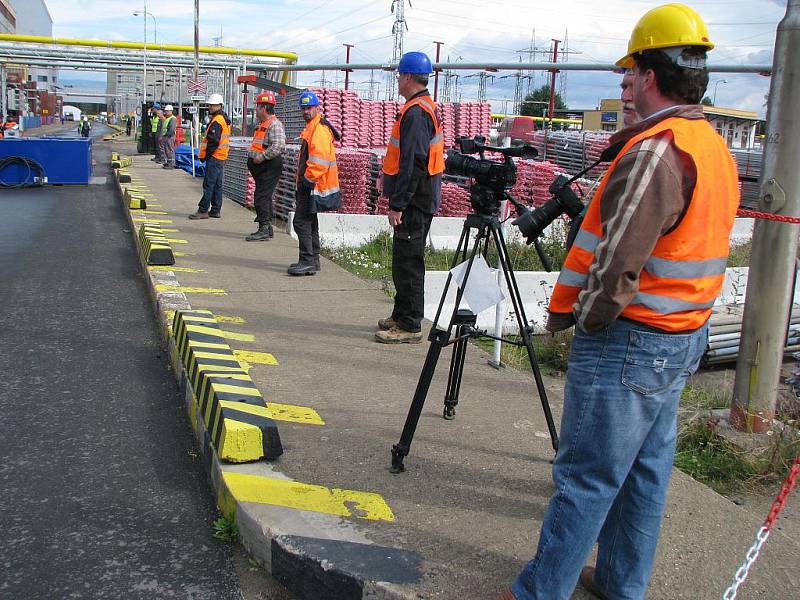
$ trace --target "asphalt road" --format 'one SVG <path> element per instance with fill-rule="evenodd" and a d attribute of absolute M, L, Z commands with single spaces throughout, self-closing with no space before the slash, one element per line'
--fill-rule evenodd
<path fill-rule="evenodd" d="M 119 203 L 109 184 L 0 191 L 0 399 L 0 599 L 135 598 L 225 599 L 242 597 L 234 566 L 232 548 L 212 536 L 212 522 L 217 516 L 207 478 L 196 455 L 187 419 L 157 333 L 151 305 Z M 95 176 L 107 176 L 108 147 L 97 148 Z"/>

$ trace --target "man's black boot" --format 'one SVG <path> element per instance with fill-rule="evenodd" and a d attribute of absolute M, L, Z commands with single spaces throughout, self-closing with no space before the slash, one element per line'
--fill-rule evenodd
<path fill-rule="evenodd" d="M 272 229 L 270 225 L 264 224 L 260 224 L 258 230 L 251 234 L 246 237 L 246 241 L 269 241 L 272 237 Z"/>

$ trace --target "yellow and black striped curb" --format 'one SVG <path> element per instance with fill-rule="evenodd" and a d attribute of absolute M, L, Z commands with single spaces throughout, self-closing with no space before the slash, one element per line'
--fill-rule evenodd
<path fill-rule="evenodd" d="M 111 165 L 112 169 L 119 169 L 129 167 L 134 163 L 132 157 L 125 157 L 115 152 L 112 152 L 111 157 Z"/>
<path fill-rule="evenodd" d="M 133 210 L 147 210 L 147 203 L 142 191 L 134 189 L 130 187 L 123 187 L 123 197 L 126 207 Z"/>
<path fill-rule="evenodd" d="M 102 137 L 103 141 L 108 141 L 121 136 L 125 134 L 125 129 L 117 125 L 109 124 L 105 124 L 110 128 L 114 129 L 115 131 L 114 133 L 105 135 Z M 112 160 L 114 160 L 113 155 L 112 156 Z"/>
<path fill-rule="evenodd" d="M 145 223 L 140 226 L 139 231 L 139 245 L 143 260 L 149 265 L 175 265 L 175 260 L 173 251 L 159 224 L 149 224 Z"/>
<path fill-rule="evenodd" d="M 278 458 L 283 452 L 276 422 L 271 418 L 265 400 L 246 371 L 241 366 L 221 333 L 213 313 L 203 310 L 175 311 L 172 329 L 176 347 L 192 387 L 199 411 L 209 436 L 209 440 L 222 461 L 238 463 Z"/>

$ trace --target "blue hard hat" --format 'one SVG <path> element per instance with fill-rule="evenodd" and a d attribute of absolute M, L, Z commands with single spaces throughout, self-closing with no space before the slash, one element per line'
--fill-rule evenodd
<path fill-rule="evenodd" d="M 320 102 L 319 99 L 315 93 L 311 91 L 305 91 L 300 94 L 299 100 L 299 104 L 300 108 L 307 107 L 319 106 Z"/>
<path fill-rule="evenodd" d="M 155 102 L 152 107 L 152 108 L 157 109 L 161 109 L 161 104 L 157 102 Z"/>
<path fill-rule="evenodd" d="M 423 74 L 428 75 L 433 72 L 431 61 L 425 53 L 419 52 L 409 52 L 402 55 L 397 68 L 398 73 L 415 74 Z"/>

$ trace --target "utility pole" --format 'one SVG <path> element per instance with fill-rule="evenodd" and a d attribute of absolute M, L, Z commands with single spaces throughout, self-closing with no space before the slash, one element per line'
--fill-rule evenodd
<path fill-rule="evenodd" d="M 194 58 L 193 77 L 194 81 L 199 81 L 199 0 L 194 0 Z M 194 112 L 193 117 L 194 133 L 194 147 L 199 147 L 199 100 L 193 100 Z"/>
<path fill-rule="evenodd" d="M 350 51 L 354 46 L 353 44 L 343 44 L 346 48 L 346 64 L 350 64 Z M 344 89 L 348 91 L 349 83 L 349 73 L 353 71 L 350 69 L 344 69 L 345 74 L 344 85 Z"/>
<path fill-rule="evenodd" d="M 478 101 L 482 103 L 486 101 L 486 80 L 489 79 L 494 80 L 494 76 L 482 70 L 481 72 L 471 75 L 464 77 L 467 78 L 478 77 L 479 80 L 478 85 Z"/>
<path fill-rule="evenodd" d="M 370 70 L 370 79 L 366 82 L 367 86 L 367 100 L 373 100 L 375 99 L 377 84 L 380 82 L 374 78 L 374 70 Z"/>
<path fill-rule="evenodd" d="M 796 272 L 796 257 L 800 224 L 758 219 L 755 223 L 740 346 L 731 409 L 731 423 L 735 428 L 754 433 L 768 431 L 774 418 L 780 377 Z M 800 0 L 788 0 L 786 13 L 777 30 L 767 114 L 767 132 L 761 180 L 759 209 L 764 212 L 791 217 L 800 217 L 800 171 L 797 167 L 797 157 L 800 152 L 800 124 L 796 119 L 796 102 L 800 94 L 800 55 L 796 50 L 800 41 Z"/>
<path fill-rule="evenodd" d="M 409 29 L 404 17 L 404 10 L 405 0 L 392 0 L 391 11 L 395 16 L 395 20 L 393 24 L 392 31 L 394 38 L 392 61 L 393 64 L 398 63 L 403 53 L 403 37 L 404 31 Z M 386 99 L 391 100 L 395 98 L 396 94 L 396 83 L 395 74 L 389 70 L 386 88 Z M 409 0 L 409 7 L 411 5 Z"/>
<path fill-rule="evenodd" d="M 554 117 L 555 91 L 555 82 L 558 71 L 557 69 L 550 69 L 550 94 L 548 111 L 548 115 L 551 121 L 550 124 L 552 128 L 552 120 Z M 558 45 L 561 40 L 552 39 L 553 45 L 553 54 L 552 61 L 555 65 L 557 61 L 558 53 Z"/>
<path fill-rule="evenodd" d="M 433 99 L 435 103 L 438 98 L 438 86 L 440 69 L 434 69 L 434 94 Z M 437 41 L 432 42 L 436 45 L 436 50 L 435 63 L 438 63 L 440 58 L 440 48 L 445 43 Z"/>
<path fill-rule="evenodd" d="M 212 38 L 214 42 L 214 47 L 219 47 L 220 43 L 223 38 L 222 33 L 222 25 L 220 25 L 220 31 L 219 36 L 215 37 Z"/>

